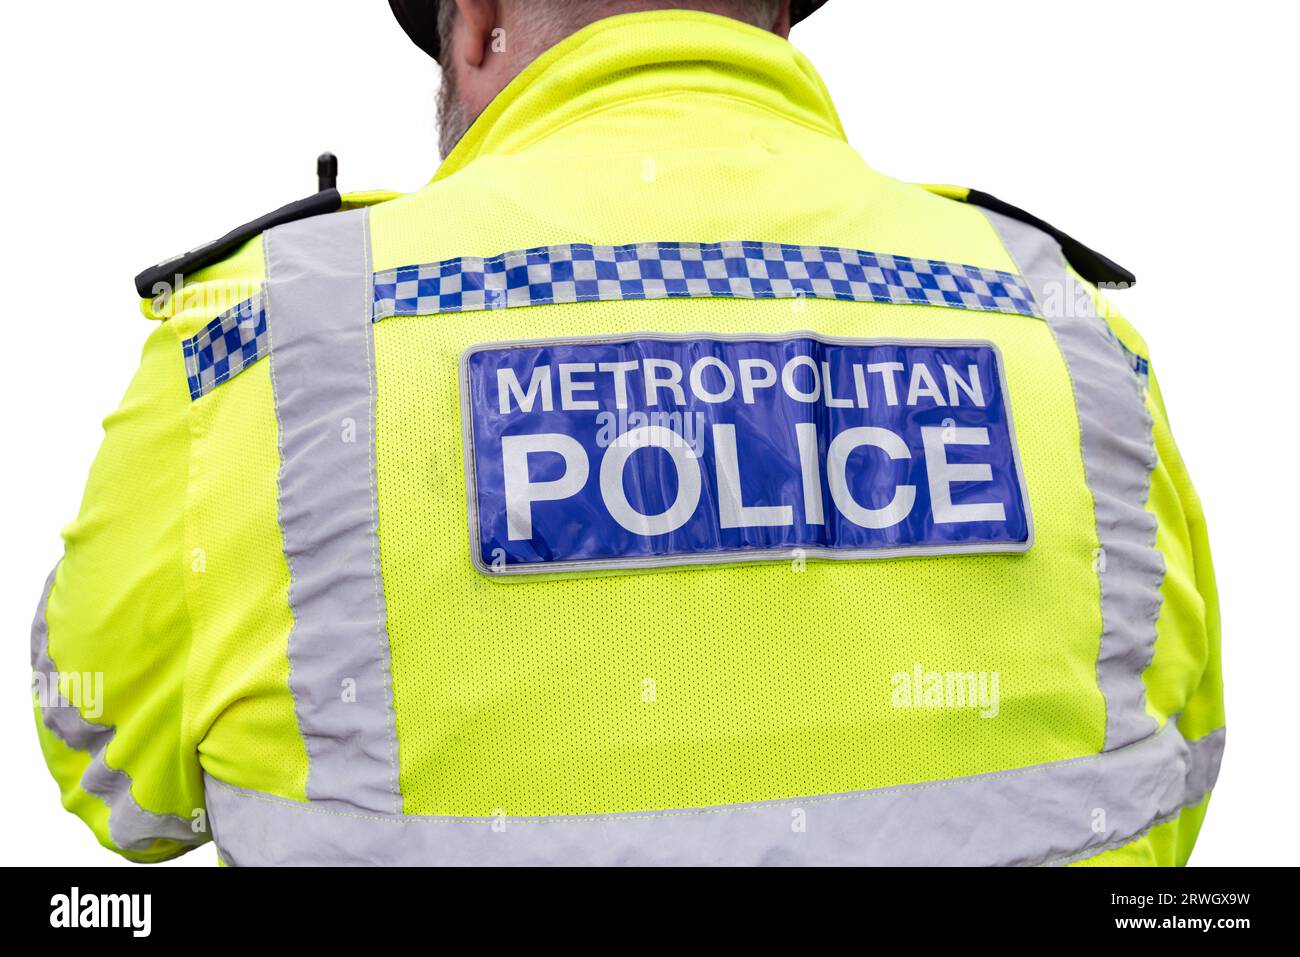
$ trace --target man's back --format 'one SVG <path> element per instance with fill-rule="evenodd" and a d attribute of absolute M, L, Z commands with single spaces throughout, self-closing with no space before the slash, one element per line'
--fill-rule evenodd
<path fill-rule="evenodd" d="M 1222 745 L 1215 595 L 1200 510 L 1170 437 L 1141 341 L 1068 266 L 1051 237 L 1014 218 L 873 173 L 845 142 L 828 96 L 809 64 L 781 39 L 724 18 L 670 12 L 604 19 L 553 48 L 501 93 L 424 191 L 276 228 L 186 284 L 171 304 L 127 403 L 142 423 L 102 457 L 156 462 L 147 493 L 175 506 L 127 545 L 88 534 L 100 517 L 83 513 L 36 630 L 37 662 L 76 671 L 139 669 L 96 722 L 45 718 L 42 741 L 72 801 L 82 789 L 113 808 L 100 836 L 141 857 L 164 856 L 206 835 L 184 826 L 204 803 L 227 862 L 573 862 L 1044 863 L 1115 854 L 1169 864 L 1187 857 Z M 83 583 L 136 552 L 145 557 L 117 591 Z M 107 625 L 151 649 L 143 656 L 89 640 Z M 77 769 L 72 752 L 89 752 L 106 770 Z M 120 523 L 139 504 L 102 505 Z"/>

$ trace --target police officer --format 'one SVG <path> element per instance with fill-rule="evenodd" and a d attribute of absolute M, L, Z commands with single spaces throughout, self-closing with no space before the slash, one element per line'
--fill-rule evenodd
<path fill-rule="evenodd" d="M 401 26 L 444 68 L 439 117 L 445 160 L 431 184 L 414 194 L 339 194 L 326 158 L 320 191 L 137 277 L 144 312 L 158 323 L 92 472 L 83 506 L 41 600 L 31 635 L 40 741 L 67 803 L 107 846 L 135 860 L 163 860 L 213 838 L 225 863 L 895 864 L 1183 863 L 1201 824 L 1224 742 L 1215 586 L 1202 511 L 1172 439 L 1144 341 L 1100 291 L 1134 281 L 1126 270 L 1036 217 L 975 189 L 904 184 L 869 169 L 847 143 L 825 87 L 786 33 L 820 4 L 779 1 L 391 0 Z"/>

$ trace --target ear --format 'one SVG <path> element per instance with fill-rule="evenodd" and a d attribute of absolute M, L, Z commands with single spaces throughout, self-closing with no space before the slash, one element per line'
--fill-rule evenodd
<path fill-rule="evenodd" d="M 457 8 L 453 29 L 456 56 L 468 66 L 474 68 L 483 67 L 488 55 L 493 31 L 499 24 L 499 6 L 496 0 L 454 0 Z"/>
<path fill-rule="evenodd" d="M 783 38 L 788 39 L 791 28 L 791 4 L 790 0 L 781 0 L 777 16 L 772 28 L 772 32 Z"/>

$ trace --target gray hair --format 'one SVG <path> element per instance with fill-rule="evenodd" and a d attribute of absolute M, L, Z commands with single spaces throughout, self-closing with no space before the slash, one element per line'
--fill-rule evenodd
<path fill-rule="evenodd" d="M 781 0 L 625 0 L 505 0 L 513 5 L 520 35 L 508 39 L 510 56 L 517 72 L 546 50 L 571 34 L 597 20 L 620 13 L 651 9 L 686 9 L 720 14 L 766 30 L 775 28 L 781 9 Z M 438 100 L 438 118 L 440 149 L 445 157 L 474 122 L 457 91 L 453 70 L 444 66 Z M 437 29 L 441 50 L 451 50 L 454 23 L 457 11 L 454 0 L 438 0 Z"/>

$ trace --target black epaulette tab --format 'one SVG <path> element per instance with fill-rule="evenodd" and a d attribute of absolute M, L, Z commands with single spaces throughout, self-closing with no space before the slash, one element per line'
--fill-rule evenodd
<path fill-rule="evenodd" d="M 338 211 L 342 205 L 342 197 L 336 187 L 337 161 L 331 153 L 319 157 L 317 166 L 320 189 L 316 194 L 288 204 L 234 229 L 218 239 L 144 270 L 135 277 L 135 285 L 140 298 L 151 299 L 157 294 L 159 286 L 170 288 L 175 285 L 177 277 L 190 275 L 225 258 L 249 240 L 274 227 L 314 216 Z"/>
<path fill-rule="evenodd" d="M 1125 288 L 1136 283 L 1135 275 L 1109 258 L 1085 245 L 1052 225 L 1025 211 L 984 192 L 971 189 L 965 198 L 966 202 L 1033 226 L 1053 237 L 1059 244 L 1068 262 L 1084 279 L 1096 285 L 1111 288 Z"/>

